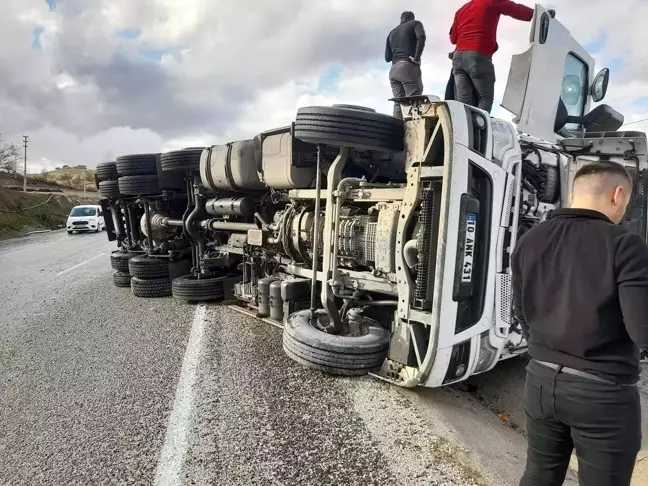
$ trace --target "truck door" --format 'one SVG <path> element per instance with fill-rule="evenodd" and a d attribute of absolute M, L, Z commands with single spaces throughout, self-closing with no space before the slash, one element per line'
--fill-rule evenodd
<path fill-rule="evenodd" d="M 561 98 L 570 115 L 581 116 L 589 111 L 589 86 L 592 81 L 594 70 L 594 60 L 579 43 L 574 40 L 566 27 L 541 6 L 536 6 L 530 37 L 531 45 L 526 52 L 513 56 L 502 106 L 516 116 L 515 122 L 519 131 L 541 140 L 552 142 L 556 141 L 555 125 L 557 109 Z M 573 129 L 578 127 L 566 127 Z"/>

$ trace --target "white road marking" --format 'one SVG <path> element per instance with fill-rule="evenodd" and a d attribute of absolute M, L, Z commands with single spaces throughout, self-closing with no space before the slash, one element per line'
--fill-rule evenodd
<path fill-rule="evenodd" d="M 106 250 L 100 254 L 93 257 L 68 269 L 58 273 L 57 277 L 65 275 L 82 266 L 106 254 Z"/>
<path fill-rule="evenodd" d="M 189 436 L 191 428 L 192 412 L 195 402 L 195 387 L 198 369 L 203 349 L 203 340 L 206 323 L 206 306 L 202 303 L 196 309 L 176 391 L 172 412 L 169 418 L 164 442 L 157 465 L 154 486 L 173 486 L 182 484 L 181 474 L 188 448 Z"/>

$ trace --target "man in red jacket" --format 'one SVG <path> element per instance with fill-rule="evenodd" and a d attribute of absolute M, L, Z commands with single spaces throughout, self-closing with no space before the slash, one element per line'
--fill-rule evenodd
<path fill-rule="evenodd" d="M 473 98 L 478 99 L 477 107 L 491 113 L 494 97 L 495 71 L 491 56 L 499 49 L 496 38 L 499 19 L 502 14 L 519 20 L 528 22 L 532 20 L 535 11 L 528 7 L 509 0 L 471 0 L 456 12 L 453 25 L 450 31 L 450 40 L 456 47 L 453 57 L 453 71 L 455 83 L 456 100 L 469 105 L 474 103 Z"/>

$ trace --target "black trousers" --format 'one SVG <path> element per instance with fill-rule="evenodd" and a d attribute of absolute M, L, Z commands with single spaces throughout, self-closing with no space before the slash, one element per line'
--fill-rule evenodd
<path fill-rule="evenodd" d="M 420 66 L 408 61 L 400 61 L 392 64 L 390 71 L 389 78 L 394 98 L 400 98 L 410 96 L 421 95 L 423 90 L 423 86 L 421 70 Z M 402 120 L 403 116 L 401 107 L 399 103 L 394 103 L 393 116 Z"/>
<path fill-rule="evenodd" d="M 527 368 L 527 379 L 525 387 L 525 407 L 527 418 L 528 449 L 526 470 L 519 486 L 562 486 L 566 476 L 572 452 L 575 448 L 578 461 L 579 485 L 584 486 L 629 486 L 637 455 L 641 446 L 641 416 L 639 392 L 637 386 L 624 386 L 602 383 L 561 372 L 532 361 Z"/>
<path fill-rule="evenodd" d="M 456 100 L 455 89 L 454 72 L 453 74 L 452 69 L 450 75 L 446 88 L 444 98 L 444 100 L 448 101 L 449 100 Z"/>
<path fill-rule="evenodd" d="M 459 102 L 477 107 L 490 113 L 493 105 L 496 76 L 492 58 L 474 51 L 456 51 L 453 55 L 453 72 L 455 84 L 455 99 Z"/>

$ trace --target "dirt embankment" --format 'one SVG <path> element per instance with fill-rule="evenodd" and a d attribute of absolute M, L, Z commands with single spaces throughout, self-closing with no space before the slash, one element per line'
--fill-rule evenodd
<path fill-rule="evenodd" d="M 94 171 L 89 170 L 85 171 L 78 169 L 63 169 L 43 174 L 35 175 L 28 175 L 27 180 L 27 191 L 49 193 L 55 192 L 64 193 L 83 193 L 83 179 L 85 176 L 86 193 L 98 195 L 94 180 Z M 0 187 L 22 191 L 24 182 L 22 176 L 0 171 Z"/>
<path fill-rule="evenodd" d="M 30 231 L 57 229 L 64 226 L 71 208 L 78 204 L 96 203 L 96 199 L 77 197 L 68 195 L 28 193 L 5 189 L 0 186 L 0 240 L 23 235 Z"/>

